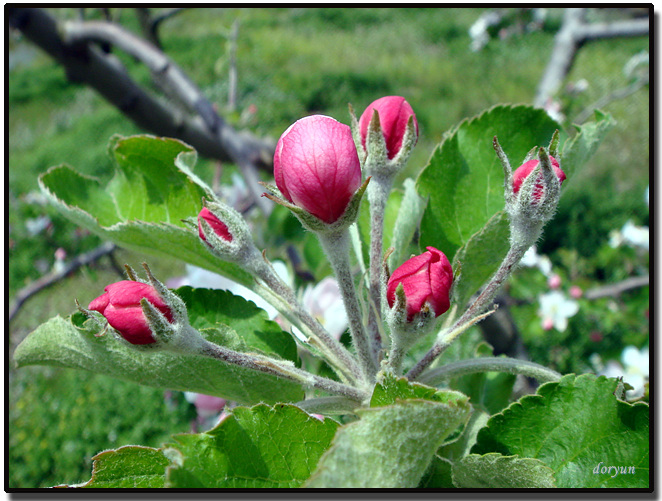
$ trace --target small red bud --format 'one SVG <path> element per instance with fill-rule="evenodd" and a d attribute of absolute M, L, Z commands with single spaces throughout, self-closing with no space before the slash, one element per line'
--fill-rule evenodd
<path fill-rule="evenodd" d="M 513 174 L 513 193 L 517 194 L 519 191 L 523 182 L 533 171 L 539 165 L 539 160 L 535 159 L 531 159 L 517 168 Z M 566 178 L 565 173 L 561 170 L 558 162 L 554 157 L 550 156 L 550 161 L 553 169 L 561 184 Z M 534 188 L 533 195 L 534 200 L 540 200 L 544 190 L 542 182 L 538 182 Z M 538 179 L 542 180 L 542 174 L 541 172 Z"/>
<path fill-rule="evenodd" d="M 418 125 L 415 113 L 410 105 L 403 97 L 397 96 L 386 96 L 376 100 L 368 106 L 359 119 L 359 126 L 362 144 L 365 150 L 369 123 L 373 116 L 374 110 L 378 111 L 381 127 L 385 140 L 389 159 L 392 159 L 400 150 L 405 133 L 409 118 L 413 116 L 414 125 L 418 136 Z"/>
<path fill-rule="evenodd" d="M 453 271 L 450 263 L 444 254 L 433 247 L 427 247 L 427 251 L 406 261 L 394 271 L 387 283 L 387 298 L 390 308 L 395 304 L 395 293 L 399 283 L 403 284 L 407 305 L 408 320 L 412 319 L 414 315 L 420 312 L 424 305 L 428 303 L 434 311 L 435 316 L 439 316 L 448 310 L 450 306 L 449 295 L 453 280 Z"/>
<path fill-rule="evenodd" d="M 154 288 L 150 285 L 135 281 L 125 280 L 108 285 L 102 295 L 90 302 L 88 309 L 97 311 L 103 315 L 112 327 L 120 333 L 124 339 L 133 344 L 139 345 L 150 344 L 156 342 L 149 327 L 140 303 L 141 298 L 145 298 L 166 317 L 169 322 L 173 323 L 173 316 L 171 311 Z"/>
<path fill-rule="evenodd" d="M 229 242 L 232 242 L 233 238 L 226 224 L 220 220 L 208 209 L 205 207 L 199 212 L 198 219 L 199 236 L 203 241 L 207 241 L 203 233 L 200 221 L 201 219 L 205 220 L 219 237 Z"/>

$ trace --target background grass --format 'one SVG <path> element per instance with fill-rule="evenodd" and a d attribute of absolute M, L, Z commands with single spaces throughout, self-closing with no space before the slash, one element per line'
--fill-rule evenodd
<path fill-rule="evenodd" d="M 348 124 L 347 102 L 359 113 L 377 97 L 392 94 L 404 95 L 417 113 L 421 137 L 405 174 L 413 175 L 426 165 L 429 155 L 450 127 L 494 105 L 504 103 L 531 103 L 550 54 L 563 11 L 552 8 L 542 29 L 493 40 L 480 52 L 471 52 L 468 30 L 484 9 L 376 8 L 222 8 L 187 10 L 165 22 L 160 33 L 165 52 L 184 69 L 229 120 L 261 136 L 276 138 L 294 121 L 309 113 L 326 113 Z M 39 277 L 52 266 L 54 250 L 61 246 L 71 256 L 99 245 L 99 239 L 78 229 L 41 202 L 36 192 L 38 176 L 51 166 L 66 163 L 85 173 L 106 179 L 113 174 L 106 148 L 112 134 L 128 135 L 142 132 L 91 90 L 68 82 L 63 69 L 16 34 L 11 32 L 8 96 L 8 144 L 9 300 L 23 285 Z M 163 392 L 74 371 L 32 367 L 9 372 L 10 487 L 31 487 L 85 481 L 89 476 L 91 455 L 103 449 L 129 443 L 158 446 L 169 432 L 186 431 L 189 421 L 185 402 L 166 411 Z M 647 89 L 605 107 L 618 123 L 582 173 L 565 189 L 556 219 L 547 229 L 541 247 L 560 266 L 568 252 L 589 263 L 586 268 L 598 280 L 599 266 L 590 261 L 606 243 L 609 231 L 621 227 L 628 219 L 647 225 L 648 211 L 642 197 L 649 180 L 649 98 Z M 581 48 L 567 82 L 587 79 L 589 87 L 581 96 L 560 95 L 570 118 L 592 102 L 629 83 L 621 69 L 632 56 L 649 47 L 647 38 L 595 41 Z M 73 297 L 84 303 L 97 296 L 104 285 L 118 279 L 105 259 L 31 298 L 10 328 L 11 348 L 40 323 L 57 314 L 67 315 L 73 311 Z M 237 53 L 238 87 L 237 111 L 227 112 L 228 33 L 235 19 L 240 23 Z M 183 273 L 183 264 L 149 260 L 154 271 L 162 280 Z M 129 57 L 117 52 L 135 79 L 151 88 L 149 73 Z M 52 220 L 49 227 L 35 236 L 28 232 L 25 221 L 45 215 Z M 138 25 L 132 9 L 112 10 L 124 26 L 138 33 Z M 208 181 L 213 177 L 214 163 L 201 158 L 196 172 Z M 137 267 L 144 258 L 122 250 L 117 259 Z M 76 9 L 48 9 L 60 19 L 75 19 Z M 257 112 L 246 122 L 241 115 L 253 105 Z M 88 9 L 90 17 L 99 18 L 97 10 Z M 226 166 L 224 180 L 233 170 Z"/>

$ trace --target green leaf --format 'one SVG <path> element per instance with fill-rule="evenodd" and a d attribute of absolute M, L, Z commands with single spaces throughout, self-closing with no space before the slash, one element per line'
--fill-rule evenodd
<path fill-rule="evenodd" d="M 578 133 L 570 139 L 564 144 L 562 156 L 562 168 L 568 178 L 592 156 L 609 131 L 617 124 L 610 114 L 595 110 L 595 121 L 586 123 L 580 126 L 576 126 Z"/>
<path fill-rule="evenodd" d="M 77 487 L 90 488 L 163 488 L 165 483 L 165 476 L 166 468 L 170 463 L 169 459 L 164 455 L 162 450 L 143 446 L 125 446 L 114 450 L 103 451 L 92 458 L 94 462 L 91 480 L 86 483 Z"/>
<path fill-rule="evenodd" d="M 393 270 L 408 258 L 407 251 L 414 237 L 416 231 L 419 226 L 427 201 L 419 196 L 416 190 L 414 181 L 408 178 L 404 182 L 404 195 L 394 224 L 390 246 L 395 250 L 388 259 L 389 267 Z"/>
<path fill-rule="evenodd" d="M 305 487 L 338 488 L 412 488 L 418 485 L 429 466 L 437 449 L 446 437 L 466 421 L 472 409 L 467 400 L 453 393 L 445 403 L 426 400 L 404 400 L 390 406 L 358 409 L 354 412 L 361 418 L 339 429 L 331 447 L 321 459 L 317 469 Z"/>
<path fill-rule="evenodd" d="M 382 247 L 384 252 L 391 244 L 391 240 L 401 204 L 404 196 L 402 191 L 395 189 L 390 192 L 386 206 L 384 215 L 383 238 Z M 370 232 L 371 224 L 368 197 L 366 196 L 362 202 L 357 223 L 362 244 L 363 255 L 366 261 L 364 265 L 369 266 L 368 262 L 370 253 Z"/>
<path fill-rule="evenodd" d="M 320 457 L 328 448 L 339 425 L 334 420 L 327 418 L 322 421 L 291 405 L 279 404 L 273 407 L 261 404 L 251 408 L 237 407 L 213 429 L 205 433 L 174 435 L 174 441 L 166 451 L 174 457 L 174 464 L 167 470 L 167 486 L 175 488 L 297 488 L 310 476 Z"/>
<path fill-rule="evenodd" d="M 422 399 L 445 403 L 456 402 L 465 402 L 466 396 L 457 392 L 451 392 L 444 390 L 440 390 L 414 382 L 410 382 L 406 377 L 397 377 L 391 374 L 386 374 L 381 382 L 375 385 L 370 403 L 370 407 L 377 407 L 390 405 L 402 400 L 411 399 Z"/>
<path fill-rule="evenodd" d="M 433 153 L 427 166 L 421 173 L 417 181 L 418 192 L 424 198 L 429 196 L 429 202 L 422 218 L 420 243 L 421 247 L 432 246 L 442 250 L 451 261 L 455 253 L 499 211 L 504 208 L 503 187 L 503 170 L 492 147 L 492 139 L 496 136 L 515 170 L 534 146 L 547 146 L 559 125 L 550 118 L 545 111 L 528 106 L 501 106 L 495 107 L 472 119 L 463 122 L 448 134 Z"/>
<path fill-rule="evenodd" d="M 134 136 L 126 138 L 115 137 L 111 141 L 109 150 L 115 161 L 116 171 L 112 180 L 104 187 L 98 179 L 80 174 L 65 165 L 53 167 L 39 177 L 39 184 L 42 191 L 63 214 L 77 224 L 121 246 L 150 255 L 173 257 L 218 273 L 247 286 L 253 284 L 250 275 L 235 264 L 221 261 L 210 253 L 201 242 L 196 232 L 186 228 L 181 219 L 196 217 L 200 210 L 202 197 L 212 198 L 212 191 L 190 171 L 197 157 L 194 149 L 179 140 L 144 136 Z"/>
<path fill-rule="evenodd" d="M 452 481 L 452 462 L 438 456 L 434 456 L 432 462 L 419 483 L 418 488 L 425 489 L 445 489 L 456 488 Z"/>
<path fill-rule="evenodd" d="M 476 455 L 470 455 L 454 463 L 452 469 L 452 478 L 455 485 L 460 488 L 500 488 L 507 489 L 530 488 L 552 488 L 556 487 L 554 480 L 554 472 L 540 460 L 515 456 L 506 457 L 495 453 L 491 453 L 482 456 Z"/>
<path fill-rule="evenodd" d="M 457 251 L 453 260 L 453 270 L 461 269 L 461 273 L 454 285 L 452 292 L 452 297 L 453 304 L 457 304 L 459 308 L 463 309 L 470 299 L 495 273 L 508 252 L 510 246 L 509 241 L 509 221 L 505 212 L 501 211 L 495 214 L 485 225 L 481 230 L 472 235 L 470 239 Z"/>
<path fill-rule="evenodd" d="M 185 302 L 191 325 L 197 329 L 217 328 L 221 326 L 231 326 L 229 333 L 235 336 L 233 341 L 228 340 L 226 346 L 237 351 L 259 351 L 270 356 L 274 356 L 299 363 L 296 343 L 290 334 L 283 331 L 277 323 L 269 320 L 265 312 L 252 302 L 225 290 L 203 289 L 196 289 L 185 285 L 174 292 Z"/>
<path fill-rule="evenodd" d="M 97 337 L 99 328 L 90 320 L 84 322 L 84 316 L 78 312 L 69 319 L 55 317 L 39 327 L 24 339 L 15 351 L 14 358 L 18 366 L 40 364 L 82 369 L 150 386 L 208 394 L 243 403 L 298 401 L 303 398 L 303 391 L 296 383 L 202 356 L 135 350 L 109 333 Z M 193 324 L 204 328 L 199 332 L 210 341 L 235 350 L 260 352 L 276 358 L 283 358 L 296 361 L 296 350 L 292 338 L 275 323 L 268 320 L 265 313 L 252 303 L 223 291 L 194 290 L 187 287 L 180 290 L 182 298 L 190 309 Z M 211 310 L 217 308 L 216 316 L 210 314 Z"/>
<path fill-rule="evenodd" d="M 618 380 L 586 374 L 580 376 L 566 375 L 560 381 L 541 385 L 536 395 L 526 396 L 489 420 L 487 426 L 480 431 L 472 453 L 481 454 L 496 452 L 506 456 L 516 456 L 539 459 L 554 470 L 558 488 L 647 488 L 649 484 L 649 426 L 648 405 L 643 403 L 630 404 L 618 399 L 614 394 L 618 385 Z M 611 471 L 602 472 L 602 467 L 612 467 Z"/>

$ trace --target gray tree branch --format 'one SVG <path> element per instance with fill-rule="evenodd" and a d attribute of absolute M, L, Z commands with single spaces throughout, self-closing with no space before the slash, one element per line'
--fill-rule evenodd
<path fill-rule="evenodd" d="M 643 36 L 648 36 L 650 19 L 642 19 L 626 20 L 607 23 L 588 23 L 584 21 L 587 8 L 567 8 L 564 13 L 563 23 L 555 38 L 555 42 L 551 57 L 539 84 L 534 100 L 534 106 L 543 107 L 558 90 L 563 80 L 569 72 L 575 58 L 578 49 L 584 42 L 604 38 Z"/>
<path fill-rule="evenodd" d="M 260 196 L 257 172 L 257 166 L 271 167 L 275 143 L 257 138 L 249 133 L 238 132 L 217 115 L 211 104 L 181 69 L 155 47 L 112 23 L 98 22 L 78 22 L 61 26 L 45 11 L 35 8 L 12 7 L 8 11 L 10 24 L 65 67 L 69 80 L 89 85 L 140 127 L 157 135 L 178 138 L 191 145 L 204 157 L 237 163 L 253 193 L 257 205 L 267 212 L 270 206 Z M 118 59 L 99 50 L 93 42 L 103 42 L 116 46 L 137 58 L 149 67 L 170 97 L 185 105 L 185 110 L 178 110 L 164 103 L 135 83 Z"/>

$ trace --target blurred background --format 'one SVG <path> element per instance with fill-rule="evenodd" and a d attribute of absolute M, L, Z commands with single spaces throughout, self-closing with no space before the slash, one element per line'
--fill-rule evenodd
<path fill-rule="evenodd" d="M 538 89 L 553 52 L 565 15 L 564 9 L 289 8 L 149 9 L 152 19 L 163 15 L 154 39 L 199 88 L 223 118 L 237 130 L 246 130 L 271 145 L 294 120 L 319 112 L 349 124 L 348 103 L 359 113 L 375 99 L 385 95 L 404 95 L 417 114 L 421 134 L 406 174 L 415 177 L 449 128 L 499 103 L 532 104 L 541 98 Z M 539 103 L 569 131 L 574 123 L 590 122 L 594 107 L 610 114 L 617 122 L 588 164 L 564 188 L 556 218 L 545 228 L 544 237 L 506 287 L 504 298 L 527 357 L 562 372 L 595 372 L 622 376 L 636 388 L 630 395 L 645 398 L 644 383 L 648 375 L 649 298 L 649 136 L 648 35 L 599 37 L 579 44 L 567 74 L 562 74 L 559 88 Z M 106 145 L 113 134 L 130 135 L 145 132 L 87 86 L 70 82 L 62 66 L 12 27 L 8 39 L 8 284 L 8 301 L 14 306 L 8 331 L 10 352 L 31 331 L 53 316 L 72 314 L 75 298 L 85 305 L 107 284 L 118 280 L 124 262 L 136 266 L 146 258 L 117 248 L 43 288 L 38 285 L 81 255 L 99 248 L 103 241 L 62 217 L 41 195 L 36 179 L 50 167 L 65 163 L 86 174 L 108 181 L 114 173 Z M 102 450 L 132 443 L 158 447 L 173 433 L 187 432 L 199 424 L 200 410 L 184 394 L 147 388 L 78 371 L 36 367 L 9 369 L 9 487 L 41 487 L 86 481 L 90 476 L 92 456 Z M 296 220 L 276 208 L 267 222 L 257 209 L 250 212 L 272 257 L 292 261 L 290 242 L 297 244 L 307 271 L 298 277 L 301 285 L 312 276 L 318 282 L 328 274 L 322 259 L 316 258 Z M 82 19 L 114 22 L 143 37 L 145 9 L 59 9 L 45 9 L 58 22 Z M 195 173 L 225 194 L 244 190 L 236 165 L 200 157 Z M 643 20 L 649 13 L 644 9 L 585 9 L 583 20 L 588 24 Z M 112 48 L 133 79 L 148 90 L 154 88 L 150 72 L 138 60 Z M 149 258 L 150 267 L 161 280 L 180 279 L 188 273 L 183 263 Z M 272 178 L 267 164 L 257 174 L 266 181 Z"/>

